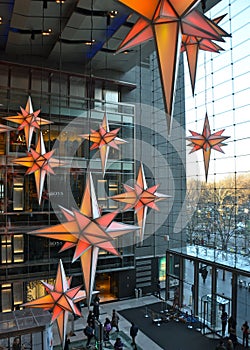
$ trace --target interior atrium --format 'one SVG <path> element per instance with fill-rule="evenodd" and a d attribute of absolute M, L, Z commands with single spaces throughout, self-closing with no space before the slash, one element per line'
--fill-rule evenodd
<path fill-rule="evenodd" d="M 124 300 L 154 294 L 159 280 L 165 302 L 183 307 L 189 305 L 194 315 L 204 322 L 212 333 L 220 332 L 222 310 L 235 318 L 239 335 L 244 321 L 250 321 L 250 121 L 249 2 L 245 0 L 155 0 L 147 1 L 125 0 L 3 0 L 0 4 L 0 349 L 9 349 L 16 335 L 26 337 L 35 350 L 49 349 L 42 339 L 48 337 L 49 308 L 33 309 L 35 303 L 57 287 L 60 271 L 63 288 L 83 287 L 72 299 L 71 312 L 77 315 L 76 302 L 88 309 L 97 290 L 103 303 Z M 66 336 L 58 327 L 62 345 Z M 24 323 L 18 327 L 18 311 Z M 63 314 L 69 312 L 62 305 Z"/>

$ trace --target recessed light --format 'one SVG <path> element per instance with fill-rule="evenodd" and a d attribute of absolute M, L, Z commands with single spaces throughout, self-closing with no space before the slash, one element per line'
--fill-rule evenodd
<path fill-rule="evenodd" d="M 118 11 L 117 10 L 113 10 L 109 12 L 110 17 L 113 18 L 118 14 Z"/>
<path fill-rule="evenodd" d="M 91 41 L 84 42 L 86 43 L 84 44 L 89 46 L 93 44 L 94 42 L 95 44 L 95 39 L 91 39 L 93 40 Z"/>
<path fill-rule="evenodd" d="M 49 29 L 42 32 L 43 37 L 44 36 L 48 36 L 52 33 L 52 29 Z"/>

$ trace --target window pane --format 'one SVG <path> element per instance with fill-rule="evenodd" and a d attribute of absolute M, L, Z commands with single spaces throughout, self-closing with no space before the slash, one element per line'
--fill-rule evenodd
<path fill-rule="evenodd" d="M 11 288 L 2 289 L 2 311 L 4 312 L 8 312 L 12 310 L 12 301 L 11 292 Z"/>
<path fill-rule="evenodd" d="M 18 304 L 22 304 L 23 302 L 23 288 L 22 283 L 14 283 L 13 286 L 13 291 L 14 305 Z"/>
<path fill-rule="evenodd" d="M 22 253 L 23 251 L 23 235 L 15 235 L 14 238 L 14 253 Z"/>
<path fill-rule="evenodd" d="M 3 246 L 2 247 L 2 263 L 11 263 L 12 261 L 12 256 L 11 245 L 5 245 Z"/>

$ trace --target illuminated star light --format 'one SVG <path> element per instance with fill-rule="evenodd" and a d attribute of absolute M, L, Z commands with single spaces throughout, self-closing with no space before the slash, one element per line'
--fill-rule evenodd
<path fill-rule="evenodd" d="M 40 129 L 40 126 L 45 125 L 53 123 L 49 121 L 40 117 L 39 118 L 40 110 L 36 110 L 34 113 L 31 98 L 29 95 L 28 100 L 25 109 L 21 108 L 20 106 L 21 112 L 17 116 L 13 116 L 5 117 L 3 119 L 19 124 L 18 130 L 20 130 L 24 129 L 25 138 L 26 142 L 27 149 L 29 150 L 32 138 L 33 133 L 35 129 Z"/>
<path fill-rule="evenodd" d="M 39 204 L 40 206 L 45 179 L 45 177 L 48 173 L 55 174 L 53 170 L 54 167 L 58 167 L 65 164 L 64 163 L 52 157 L 55 151 L 55 150 L 50 151 L 46 153 L 43 137 L 41 132 L 36 146 L 36 150 L 32 149 L 28 152 L 26 157 L 17 158 L 13 160 L 13 163 L 25 166 L 29 168 L 24 175 L 29 175 L 34 173 L 35 179 L 38 198 Z"/>
<path fill-rule="evenodd" d="M 141 164 L 138 174 L 136 183 L 134 186 L 134 188 L 124 184 L 125 193 L 116 195 L 111 197 L 111 199 L 120 202 L 127 203 L 123 210 L 134 208 L 137 216 L 137 221 L 140 228 L 140 242 L 142 243 L 144 236 L 145 226 L 148 207 L 155 210 L 160 210 L 155 203 L 159 201 L 171 197 L 157 192 L 159 184 L 148 188 L 145 177 L 143 165 Z"/>
<path fill-rule="evenodd" d="M 116 238 L 135 230 L 139 229 L 139 226 L 129 225 L 113 221 L 119 211 L 115 211 L 101 216 L 94 188 L 91 172 L 88 177 L 80 209 L 71 211 L 62 207 L 61 210 L 67 222 L 46 228 L 30 232 L 30 233 L 38 236 L 50 238 L 66 242 L 60 251 L 74 247 L 75 250 L 73 258 L 73 262 L 80 257 L 86 293 L 87 304 L 90 306 L 92 296 L 99 249 L 102 249 L 112 254 L 119 256 L 118 252 L 114 246 Z"/>
<path fill-rule="evenodd" d="M 108 120 L 106 115 L 105 114 L 101 125 L 98 131 L 92 130 L 91 129 L 91 134 L 87 134 L 81 135 L 80 136 L 87 140 L 88 140 L 94 143 L 93 144 L 90 149 L 91 150 L 99 148 L 100 152 L 102 167 L 103 176 L 104 176 L 106 169 L 107 161 L 110 147 L 111 147 L 117 150 L 119 149 L 117 145 L 121 144 L 126 143 L 126 141 L 122 139 L 117 137 L 118 131 L 119 133 L 120 128 L 110 131 L 109 126 Z"/>
<path fill-rule="evenodd" d="M 40 282 L 44 285 L 46 291 L 48 294 L 42 297 L 22 305 L 23 306 L 31 308 L 41 308 L 45 310 L 52 310 L 52 315 L 51 324 L 55 321 L 57 322 L 58 329 L 61 342 L 63 349 L 64 346 L 67 330 L 68 317 L 69 313 L 73 314 L 80 317 L 82 316 L 80 311 L 75 304 L 80 301 L 86 298 L 86 292 L 81 290 L 81 286 L 75 287 L 70 289 L 70 286 L 72 278 L 67 280 L 62 262 L 60 259 L 58 266 L 56 278 L 54 286 L 43 281 Z"/>
<path fill-rule="evenodd" d="M 227 145 L 222 142 L 224 141 L 230 137 L 231 136 L 222 136 L 222 132 L 223 133 L 225 129 L 219 131 L 212 134 L 211 133 L 210 126 L 208 118 L 207 113 L 206 114 L 202 134 L 196 133 L 198 132 L 190 131 L 192 135 L 192 136 L 187 137 L 186 139 L 192 143 L 189 146 L 193 144 L 193 149 L 189 152 L 192 153 L 201 149 L 203 150 L 203 156 L 205 172 L 206 180 L 207 181 L 208 172 L 210 159 L 211 149 L 213 149 L 222 153 L 224 153 L 221 147 Z"/>
<path fill-rule="evenodd" d="M 193 97 L 194 95 L 197 65 L 198 55 L 199 50 L 211 52 L 215 52 L 217 53 L 224 50 L 224 49 L 215 43 L 208 39 L 182 34 L 182 43 L 181 52 L 186 51 L 188 63 L 191 82 Z M 224 36 L 230 36 L 219 27 L 215 27 L 219 35 Z M 211 20 L 211 25 L 214 21 L 217 25 L 226 15 L 221 16 Z"/>
<path fill-rule="evenodd" d="M 174 101 L 175 90 L 179 60 L 181 46 L 182 34 L 213 40 L 223 41 L 220 29 L 215 22 L 213 22 L 194 8 L 200 3 L 200 0 L 150 0 L 146 1 L 130 0 L 120 0 L 118 1 L 129 7 L 134 11 L 141 16 L 118 48 L 118 53 L 143 43 L 151 39 L 155 41 L 163 92 L 167 118 L 168 130 L 170 134 L 171 129 Z"/>

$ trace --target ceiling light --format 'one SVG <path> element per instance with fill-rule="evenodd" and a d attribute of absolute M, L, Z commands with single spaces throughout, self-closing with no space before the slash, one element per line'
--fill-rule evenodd
<path fill-rule="evenodd" d="M 2 17 L 0 17 L 0 24 L 2 24 Z"/>
<path fill-rule="evenodd" d="M 62 4 L 66 1 L 62 0 L 56 0 L 56 3 L 60 4 L 61 3 Z"/>
<path fill-rule="evenodd" d="M 118 14 L 118 11 L 117 10 L 113 10 L 109 12 L 110 17 L 113 18 Z"/>
<path fill-rule="evenodd" d="M 42 32 L 43 37 L 44 36 L 48 36 L 52 33 L 52 29 L 49 29 Z"/>
<path fill-rule="evenodd" d="M 92 41 L 87 41 L 86 40 L 85 45 L 90 45 L 88 46 L 92 45 L 95 41 L 95 39 L 90 40 Z"/>

